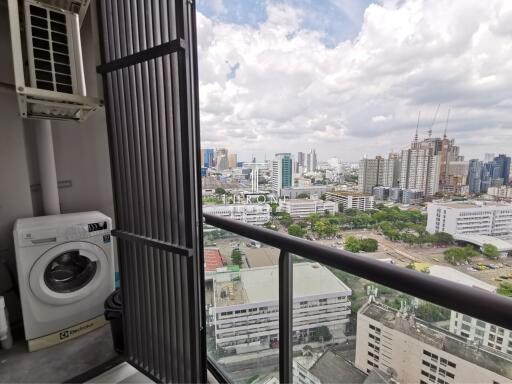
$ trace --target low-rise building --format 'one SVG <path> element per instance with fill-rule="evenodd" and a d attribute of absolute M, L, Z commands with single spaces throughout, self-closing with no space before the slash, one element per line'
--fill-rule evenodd
<path fill-rule="evenodd" d="M 487 193 L 489 195 L 495 197 L 499 199 L 508 200 L 512 200 L 512 187 L 510 186 L 501 186 L 497 187 L 493 186 L 488 188 Z"/>
<path fill-rule="evenodd" d="M 282 187 L 281 194 L 282 197 L 291 199 L 295 199 L 302 195 L 302 196 L 307 195 L 311 198 L 319 198 L 328 191 L 328 187 L 323 185 L 319 186 L 313 186 L 293 187 L 283 188 Z"/>
<path fill-rule="evenodd" d="M 431 233 L 442 232 L 446 232 L 453 235 L 458 234 L 477 234 L 493 236 L 500 236 L 512 233 L 512 205 L 507 203 L 476 201 L 452 201 L 448 202 L 435 202 L 428 204 L 427 211 L 428 216 L 426 229 Z"/>
<path fill-rule="evenodd" d="M 279 338 L 278 311 L 278 266 L 257 268 L 241 269 L 239 273 L 216 274 L 214 286 L 214 304 L 209 310 L 215 330 L 215 342 L 217 347 L 228 349 L 236 349 L 238 353 L 277 347 Z M 297 345 L 317 340 L 321 327 L 326 326 L 332 336 L 332 342 L 340 342 L 345 340 L 345 327 L 349 323 L 351 290 L 325 267 L 317 263 L 294 263 L 293 268 L 294 279 L 293 290 L 293 340 Z"/>
<path fill-rule="evenodd" d="M 397 203 L 401 203 L 402 201 L 403 195 L 403 191 L 402 189 L 398 187 L 393 187 L 395 188 L 390 188 L 389 193 L 389 200 L 394 202 Z"/>
<path fill-rule="evenodd" d="M 424 191 L 415 189 L 407 189 L 403 190 L 402 202 L 405 204 L 421 204 L 424 200 Z"/>
<path fill-rule="evenodd" d="M 383 201 L 388 199 L 389 197 L 390 187 L 378 186 L 373 188 L 373 195 L 375 199 L 375 200 L 379 200 Z"/>
<path fill-rule="evenodd" d="M 361 193 L 351 192 L 326 192 L 326 200 L 331 201 L 338 203 L 340 207 L 343 207 L 343 209 L 355 209 L 365 211 L 370 209 L 374 209 L 375 205 L 375 201 L 374 196 Z"/>
<path fill-rule="evenodd" d="M 256 225 L 263 225 L 270 220 L 271 208 L 269 204 L 224 204 L 220 205 L 203 205 L 203 213 L 206 213 L 229 218 L 246 223 Z"/>
<path fill-rule="evenodd" d="M 358 311 L 357 322 L 356 351 L 355 366 L 367 373 L 377 368 L 393 375 L 399 383 L 433 383 L 446 384 L 457 383 L 479 383 L 500 384 L 512 382 L 512 356 L 500 352 L 484 346 L 472 346 L 463 338 L 396 310 L 374 302 L 369 302 Z"/>
<path fill-rule="evenodd" d="M 305 218 L 312 214 L 322 214 L 327 213 L 332 215 L 338 211 L 338 204 L 332 201 L 325 201 L 318 199 L 287 199 L 279 201 L 279 208 L 281 212 L 287 212 L 291 217 L 298 218 Z"/>

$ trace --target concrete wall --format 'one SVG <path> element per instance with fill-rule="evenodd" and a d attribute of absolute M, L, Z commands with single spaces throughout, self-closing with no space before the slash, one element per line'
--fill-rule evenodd
<path fill-rule="evenodd" d="M 0 48 L 3 58 L 0 62 L 0 102 L 0 261 L 9 259 L 9 265 L 13 266 L 14 256 L 12 233 L 13 222 L 18 218 L 42 214 L 40 192 L 37 187 L 39 176 L 34 138 L 34 132 L 23 127 L 22 121 L 18 116 L 18 110 L 14 90 L 5 85 L 14 83 L 13 76 L 7 8 L 0 4 Z M 71 181 L 70 186 L 59 190 L 62 213 L 98 210 L 112 217 L 114 216 L 107 136 L 104 111 L 99 111 L 82 124 L 71 122 L 53 122 L 53 133 L 58 181 Z M 97 41 L 92 33 L 92 22 L 86 18 L 82 31 L 83 46 L 88 94 L 97 95 L 97 78 L 95 73 Z"/>

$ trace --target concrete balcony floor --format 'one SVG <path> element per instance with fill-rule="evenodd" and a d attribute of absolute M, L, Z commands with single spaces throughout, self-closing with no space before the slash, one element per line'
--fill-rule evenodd
<path fill-rule="evenodd" d="M 77 338 L 49 348 L 29 353 L 24 339 L 18 337 L 11 350 L 0 350 L 0 382 L 20 383 L 43 382 L 65 382 L 98 366 L 118 356 L 113 348 L 109 324 Z"/>

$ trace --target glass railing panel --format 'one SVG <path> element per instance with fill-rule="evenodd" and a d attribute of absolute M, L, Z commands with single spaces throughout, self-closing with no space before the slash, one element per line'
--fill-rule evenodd
<path fill-rule="evenodd" d="M 207 323 L 207 345 L 208 357 L 214 361 L 228 379 L 234 382 L 253 383 L 265 382 L 271 380 L 278 381 L 279 375 L 278 316 L 278 266 L 279 250 L 233 234 L 226 231 L 205 227 L 204 236 L 205 271 L 205 288 Z"/>
<path fill-rule="evenodd" d="M 512 331 L 431 303 L 333 268 L 295 256 L 294 273 L 294 317 L 293 322 L 294 348 L 293 383 L 312 384 L 339 382 L 356 383 L 372 382 L 385 383 L 484 383 L 499 384 L 512 382 Z"/>

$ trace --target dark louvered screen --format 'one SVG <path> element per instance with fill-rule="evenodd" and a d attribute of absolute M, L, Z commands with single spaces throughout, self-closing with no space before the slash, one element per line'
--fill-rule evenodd
<path fill-rule="evenodd" d="M 129 362 L 159 382 L 206 382 L 206 359 L 203 308 L 203 270 L 199 192 L 199 128 L 197 118 L 197 82 L 195 28 L 195 11 L 193 2 L 185 0 L 101 0 L 99 8 L 103 63 L 98 69 L 103 77 L 109 136 L 116 216 L 116 231 L 123 297 L 126 353 Z"/>

